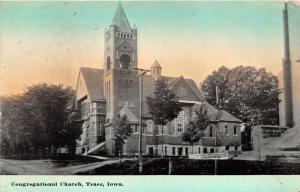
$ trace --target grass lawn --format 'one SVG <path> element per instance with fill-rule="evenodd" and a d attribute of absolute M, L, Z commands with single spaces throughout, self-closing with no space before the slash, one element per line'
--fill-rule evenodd
<path fill-rule="evenodd" d="M 217 160 L 217 174 L 220 175 L 273 175 L 277 174 L 281 175 L 300 174 L 300 163 L 282 163 L 274 161 L 257 161 L 235 160 Z M 174 175 L 214 175 L 215 165 L 215 160 L 201 160 L 179 159 L 172 159 L 173 166 L 172 173 Z M 120 163 L 116 163 L 104 166 L 94 170 L 91 172 L 79 173 L 83 175 L 87 174 L 104 175 L 138 175 L 138 160 L 125 160 Z M 157 158 L 153 159 L 149 158 L 144 160 L 143 169 L 143 175 L 167 175 L 168 173 L 169 160 L 167 159 Z"/>

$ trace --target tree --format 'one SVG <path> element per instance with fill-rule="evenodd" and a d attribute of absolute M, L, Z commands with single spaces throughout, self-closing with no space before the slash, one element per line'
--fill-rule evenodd
<path fill-rule="evenodd" d="M 208 127 L 210 123 L 210 119 L 208 115 L 207 108 L 202 104 L 200 107 L 194 110 L 194 114 L 191 120 L 188 125 L 187 129 L 183 132 L 181 136 L 183 142 L 187 142 L 191 144 L 192 146 L 192 154 L 193 152 L 193 144 L 199 141 L 205 134 L 204 132 L 207 127 Z"/>
<path fill-rule="evenodd" d="M 25 152 L 32 148 L 34 148 L 36 155 L 40 149 L 45 153 L 48 148 L 48 152 L 52 148 L 54 153 L 58 147 L 62 147 L 74 145 L 75 140 L 80 136 L 80 126 L 76 124 L 74 119 L 70 115 L 72 111 L 72 105 L 74 96 L 74 92 L 70 87 L 65 88 L 61 85 L 57 85 L 37 84 L 39 85 L 34 85 L 27 88 L 24 94 L 17 96 L 12 96 L 1 99 L 1 108 L 2 112 L 1 125 L 1 137 L 6 138 L 5 140 L 14 151 L 15 147 L 19 148 L 17 152 Z M 21 151 L 19 145 L 23 147 Z"/>
<path fill-rule="evenodd" d="M 66 122 L 69 116 L 73 98 L 74 98 L 74 92 L 70 87 L 65 88 L 61 85 L 55 85 L 39 84 L 28 87 L 24 95 L 24 100 L 32 117 L 32 121 L 35 122 L 35 128 L 37 133 L 39 133 L 37 137 L 38 137 L 44 141 L 44 147 L 48 147 L 48 149 L 52 149 L 52 152 L 55 152 L 58 147 L 63 147 L 68 136 L 64 133 Z"/>
<path fill-rule="evenodd" d="M 62 145 L 66 145 L 68 148 L 68 152 L 71 154 L 75 154 L 76 152 L 76 141 L 78 138 L 82 133 L 82 124 L 76 121 L 76 115 L 74 112 L 70 112 L 66 121 L 64 127 L 62 131 L 62 137 L 63 141 Z"/>
<path fill-rule="evenodd" d="M 131 125 L 126 115 L 121 116 L 118 114 L 113 120 L 113 126 L 115 141 L 115 154 L 121 156 L 123 151 L 123 146 L 125 142 L 125 141 L 132 133 Z"/>
<path fill-rule="evenodd" d="M 146 97 L 146 102 L 148 106 L 149 112 L 152 115 L 154 123 L 161 126 L 163 132 L 163 126 L 177 117 L 180 111 L 182 110 L 180 106 L 178 97 L 169 89 L 167 83 L 162 77 L 155 82 L 155 86 L 153 94 L 150 96 Z M 164 153 L 163 149 L 162 149 L 163 155 Z"/>
<path fill-rule="evenodd" d="M 239 66 L 232 69 L 229 69 L 224 66 L 215 71 L 205 79 L 201 86 L 202 91 L 204 92 L 207 100 L 210 104 L 215 105 L 216 86 L 218 86 L 220 90 L 219 94 L 220 100 L 220 105 L 229 112 L 243 121 L 253 125 L 262 124 L 278 124 L 279 110 L 278 106 L 280 102 L 278 98 L 279 93 L 277 77 L 271 73 L 269 73 L 263 68 L 257 70 L 256 68 L 247 66 Z M 260 118 L 253 118 L 254 116 Z"/>

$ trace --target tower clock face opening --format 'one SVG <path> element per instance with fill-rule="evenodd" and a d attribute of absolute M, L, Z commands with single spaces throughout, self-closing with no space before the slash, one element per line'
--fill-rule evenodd
<path fill-rule="evenodd" d="M 130 69 L 130 60 L 131 60 L 129 55 L 125 54 L 122 54 L 120 58 L 120 63 L 121 69 L 128 69 L 126 70 Z"/>

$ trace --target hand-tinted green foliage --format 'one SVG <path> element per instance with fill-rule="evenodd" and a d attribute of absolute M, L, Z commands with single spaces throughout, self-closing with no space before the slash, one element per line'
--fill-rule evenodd
<path fill-rule="evenodd" d="M 223 66 L 216 71 L 215 71 L 205 79 L 201 86 L 202 90 L 205 94 L 207 101 L 214 106 L 216 102 L 216 96 L 215 87 L 218 86 L 219 88 L 220 105 L 227 111 L 244 121 L 250 124 L 278 124 L 278 106 L 279 102 L 278 96 L 279 94 L 277 77 L 271 73 L 269 73 L 263 68 L 257 70 L 256 68 L 247 66 L 240 66 L 230 69 Z"/>
<path fill-rule="evenodd" d="M 199 108 L 195 109 L 191 120 L 188 125 L 186 130 L 182 133 L 182 141 L 190 143 L 192 145 L 200 140 L 205 134 L 205 129 L 209 126 L 210 122 L 210 120 L 207 112 L 207 108 L 203 105 L 202 104 Z"/>
<path fill-rule="evenodd" d="M 132 132 L 131 125 L 126 115 L 121 116 L 118 114 L 113 120 L 112 124 L 113 124 L 114 135 L 115 137 L 116 155 L 120 155 L 122 154 L 123 144 L 124 144 L 126 139 L 130 136 Z"/>
<path fill-rule="evenodd" d="M 166 82 L 162 77 L 161 79 L 160 79 L 156 81 L 153 95 L 146 98 L 146 102 L 148 106 L 149 110 L 149 112 L 152 116 L 155 123 L 155 124 L 160 125 L 165 125 L 170 121 L 171 121 L 178 116 L 179 112 L 182 110 L 180 106 L 178 97 L 171 91 L 170 91 Z"/>
<path fill-rule="evenodd" d="M 18 152 L 30 152 L 33 148 L 36 153 L 41 149 L 44 153 L 46 150 L 54 152 L 57 148 L 67 146 L 75 153 L 74 149 L 77 139 L 81 133 L 80 124 L 76 123 L 72 112 L 72 103 L 74 96 L 74 91 L 70 88 L 65 88 L 61 85 L 55 85 L 39 84 L 27 88 L 24 94 L 17 96 L 12 96 L 1 99 L 1 109 L 2 113 L 1 124 L 1 141 L 5 141 L 13 153 L 17 147 Z"/>

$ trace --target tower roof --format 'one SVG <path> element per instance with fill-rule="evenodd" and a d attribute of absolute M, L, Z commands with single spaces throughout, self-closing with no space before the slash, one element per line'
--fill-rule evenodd
<path fill-rule="evenodd" d="M 124 10 L 122 4 L 119 2 L 113 19 L 111 24 L 114 25 L 116 25 L 120 31 L 125 32 L 129 32 L 127 33 L 131 32 L 131 28 L 128 20 Z"/>
<path fill-rule="evenodd" d="M 151 67 L 152 68 L 161 68 L 161 67 L 157 60 L 155 60 Z"/>

